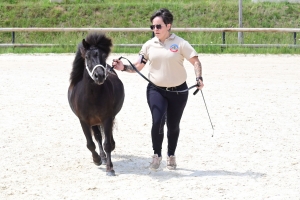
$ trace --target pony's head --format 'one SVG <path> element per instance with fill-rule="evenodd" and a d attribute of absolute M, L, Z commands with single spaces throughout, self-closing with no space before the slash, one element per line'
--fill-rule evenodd
<path fill-rule="evenodd" d="M 112 43 L 111 39 L 108 38 L 103 34 L 92 33 L 87 36 L 87 38 L 82 40 L 82 44 L 80 48 L 81 55 L 82 57 L 85 61 L 85 69 L 89 75 L 94 81 L 95 83 L 100 85 L 103 84 L 106 79 L 108 70 L 109 70 L 107 64 L 106 65 L 106 60 L 111 50 Z"/>

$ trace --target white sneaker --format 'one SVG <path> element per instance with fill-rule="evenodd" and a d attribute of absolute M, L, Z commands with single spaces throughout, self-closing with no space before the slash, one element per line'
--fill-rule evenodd
<path fill-rule="evenodd" d="M 171 155 L 170 158 L 168 155 L 167 158 L 167 168 L 170 170 L 175 170 L 177 165 L 176 163 L 176 159 L 175 156 Z"/>
<path fill-rule="evenodd" d="M 162 158 L 163 157 L 158 157 L 158 154 L 155 154 L 151 157 L 153 158 L 152 162 L 149 167 L 151 170 L 155 170 L 159 168 Z"/>

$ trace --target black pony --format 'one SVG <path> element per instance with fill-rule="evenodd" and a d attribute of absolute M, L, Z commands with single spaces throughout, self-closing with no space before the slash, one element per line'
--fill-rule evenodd
<path fill-rule="evenodd" d="M 87 141 L 87 148 L 92 152 L 93 162 L 97 165 L 106 164 L 106 169 L 107 175 L 115 176 L 115 174 L 111 158 L 111 153 L 115 148 L 115 142 L 113 136 L 113 126 L 115 117 L 122 107 L 124 100 L 124 89 L 123 84 L 113 69 L 105 62 L 111 51 L 112 41 L 103 34 L 99 33 L 91 33 L 79 44 L 73 64 L 72 71 L 70 75 L 70 85 L 68 91 L 68 96 L 69 104 L 72 110 L 79 119 L 81 125 Z M 92 137 L 92 132 L 99 146 L 100 156 L 96 151 L 96 147 Z M 104 136 L 104 142 L 102 147 L 102 136 Z"/>

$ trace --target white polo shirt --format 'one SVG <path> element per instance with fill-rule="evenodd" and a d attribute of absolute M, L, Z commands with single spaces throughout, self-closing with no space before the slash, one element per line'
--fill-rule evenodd
<path fill-rule="evenodd" d="M 148 79 L 156 85 L 163 87 L 172 87 L 180 85 L 186 81 L 187 75 L 186 71 L 183 64 L 184 58 L 188 60 L 193 57 L 198 55 L 194 49 L 187 41 L 182 38 L 177 36 L 173 33 L 170 37 L 166 39 L 164 43 L 161 43 L 157 37 L 155 37 L 147 41 L 142 47 L 140 54 L 144 56 L 149 64 L 149 70 Z"/>

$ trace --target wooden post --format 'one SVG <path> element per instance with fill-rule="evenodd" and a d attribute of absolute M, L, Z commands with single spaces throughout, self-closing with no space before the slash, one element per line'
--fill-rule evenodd
<path fill-rule="evenodd" d="M 12 42 L 14 45 L 15 41 L 15 32 L 12 32 Z"/>
<path fill-rule="evenodd" d="M 242 28 L 243 27 L 242 22 L 242 0 L 239 0 L 239 28 Z M 243 38 L 243 32 L 238 32 L 238 42 L 239 44 L 243 44 L 244 43 Z"/>

